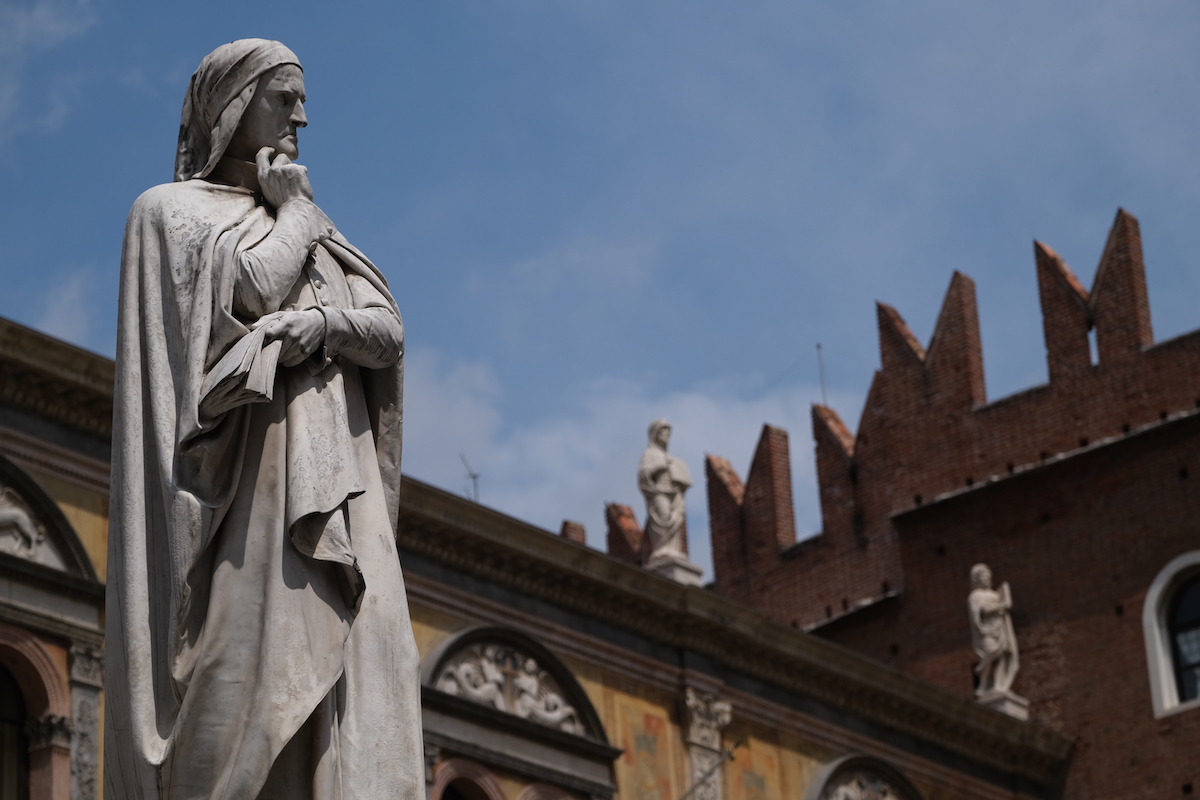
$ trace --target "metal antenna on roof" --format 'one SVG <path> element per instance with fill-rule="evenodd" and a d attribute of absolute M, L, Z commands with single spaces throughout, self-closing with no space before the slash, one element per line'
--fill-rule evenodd
<path fill-rule="evenodd" d="M 467 471 L 467 477 L 471 480 L 473 490 L 469 498 L 478 503 L 479 501 L 479 480 L 480 474 L 474 471 L 466 458 L 465 454 L 460 453 L 460 457 Z"/>
<path fill-rule="evenodd" d="M 822 347 L 819 341 L 816 345 L 817 358 L 818 362 L 822 401 L 822 406 L 828 406 L 826 386 L 826 379 L 823 361 Z"/>

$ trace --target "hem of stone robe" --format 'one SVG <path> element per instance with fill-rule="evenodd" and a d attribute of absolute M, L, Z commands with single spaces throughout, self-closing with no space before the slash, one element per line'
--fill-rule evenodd
<path fill-rule="evenodd" d="M 298 731 L 311 729 L 311 737 L 329 742 L 339 762 L 332 767 L 319 758 L 305 779 L 314 784 L 314 800 L 390 797 L 418 800 L 423 794 L 423 781 L 396 776 L 395 764 L 422 764 L 417 656 L 358 368 L 350 365 L 342 368 L 350 433 L 365 491 L 345 501 L 345 515 L 366 586 L 358 616 L 348 607 L 341 564 L 309 558 L 297 549 L 285 525 L 289 391 L 279 391 L 271 403 L 251 406 L 243 470 L 235 497 L 203 560 L 213 578 L 194 594 L 188 630 L 198 631 L 186 659 L 194 663 L 185 686 L 169 764 L 171 800 L 212 799 L 246 800 L 276 796 L 271 769 Z M 370 748 L 354 741 L 360 728 L 370 732 Z M 283 780 L 293 784 L 298 776 L 288 773 Z M 360 785 L 345 790 L 350 776 Z M 340 700 L 328 714 L 332 697 Z M 364 643 L 364 636 L 385 640 Z"/>

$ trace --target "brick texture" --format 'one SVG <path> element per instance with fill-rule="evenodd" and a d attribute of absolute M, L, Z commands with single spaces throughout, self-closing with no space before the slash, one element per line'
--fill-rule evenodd
<path fill-rule="evenodd" d="M 966 607 L 971 564 L 983 562 L 1012 587 L 1022 667 L 1014 689 L 1031 700 L 1031 716 L 1071 736 L 1077 742 L 1063 796 L 1070 798 L 1160 798 L 1200 791 L 1200 709 L 1154 720 L 1141 627 L 1142 604 L 1153 577 L 1173 558 L 1200 544 L 1200 396 L 1200 331 L 1154 344 L 1137 220 L 1121 210 L 1115 220 L 1090 293 L 1049 246 L 1034 243 L 1050 382 L 995 402 L 987 402 L 973 281 L 955 272 L 926 352 L 893 307 L 877 305 L 882 368 L 874 376 L 855 436 L 832 409 L 816 405 L 812 415 L 824 531 L 794 545 L 794 522 L 775 488 L 789 476 L 786 433 L 766 427 L 744 488 L 724 459 L 710 455 L 707 470 L 716 591 L 964 695 L 972 696 L 972 653 Z"/>

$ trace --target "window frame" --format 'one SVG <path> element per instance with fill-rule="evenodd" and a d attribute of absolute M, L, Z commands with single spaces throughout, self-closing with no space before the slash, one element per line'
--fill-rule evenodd
<path fill-rule="evenodd" d="M 1143 607 L 1143 630 L 1154 715 L 1155 719 L 1200 708 L 1200 698 L 1180 702 L 1174 645 L 1170 637 L 1170 623 L 1167 616 L 1178 591 L 1190 580 L 1200 576 L 1200 550 L 1194 550 L 1176 557 L 1159 572 L 1149 588 Z"/>

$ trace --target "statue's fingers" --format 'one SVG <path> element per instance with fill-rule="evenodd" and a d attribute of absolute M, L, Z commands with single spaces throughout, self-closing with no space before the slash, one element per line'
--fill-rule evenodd
<path fill-rule="evenodd" d="M 280 153 L 273 159 L 272 166 L 277 168 L 285 166 L 292 163 L 290 158 L 286 154 Z"/>
<path fill-rule="evenodd" d="M 255 160 L 257 167 L 258 174 L 260 181 L 271 165 L 271 157 L 275 152 L 274 148 L 268 146 L 264 146 L 256 153 Z"/>

